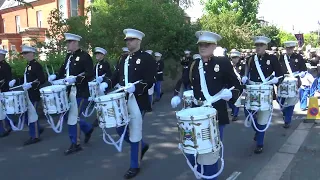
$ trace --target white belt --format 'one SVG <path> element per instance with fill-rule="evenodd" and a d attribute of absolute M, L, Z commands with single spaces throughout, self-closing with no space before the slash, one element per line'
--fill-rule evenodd
<path fill-rule="evenodd" d="M 158 74 L 162 74 L 164 72 L 161 71 L 159 72 L 156 73 Z"/>
<path fill-rule="evenodd" d="M 255 82 L 250 80 L 248 81 L 250 85 L 258 85 L 264 83 L 262 82 Z"/>

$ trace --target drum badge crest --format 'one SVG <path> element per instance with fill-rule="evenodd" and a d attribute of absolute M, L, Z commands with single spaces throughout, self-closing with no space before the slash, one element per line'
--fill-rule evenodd
<path fill-rule="evenodd" d="M 220 67 L 217 63 L 214 68 L 215 73 L 216 72 L 219 72 L 220 68 Z"/>
<path fill-rule="evenodd" d="M 194 141 L 193 140 L 193 133 L 191 129 L 186 129 L 183 131 L 183 135 L 182 136 L 184 140 Z"/>
<path fill-rule="evenodd" d="M 270 60 L 267 60 L 266 63 L 268 65 L 270 65 Z"/>

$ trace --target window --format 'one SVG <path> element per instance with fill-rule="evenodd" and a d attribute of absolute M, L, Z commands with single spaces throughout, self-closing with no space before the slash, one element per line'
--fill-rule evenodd
<path fill-rule="evenodd" d="M 7 32 L 6 31 L 6 24 L 4 19 L 3 21 L 3 33 Z"/>
<path fill-rule="evenodd" d="M 67 1 L 63 0 L 58 0 L 58 4 L 59 10 L 62 14 L 62 18 L 65 19 L 69 18 L 68 17 L 67 4 L 66 5 Z"/>
<path fill-rule="evenodd" d="M 6 45 L 3 45 L 3 49 L 7 51 L 8 49 Z"/>
<path fill-rule="evenodd" d="M 16 32 L 19 33 L 20 33 L 20 16 L 15 16 L 16 26 Z"/>
<path fill-rule="evenodd" d="M 78 0 L 70 0 L 71 9 L 70 7 L 71 11 L 71 17 L 76 16 L 78 16 Z"/>
<path fill-rule="evenodd" d="M 11 51 L 16 52 L 16 46 L 15 45 L 11 45 Z"/>
<path fill-rule="evenodd" d="M 42 27 L 42 11 L 38 11 L 36 12 L 37 20 L 37 27 L 40 28 Z"/>

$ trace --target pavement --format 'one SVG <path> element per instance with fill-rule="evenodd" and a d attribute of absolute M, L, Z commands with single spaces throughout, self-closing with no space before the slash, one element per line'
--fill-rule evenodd
<path fill-rule="evenodd" d="M 28 130 L 26 127 L 23 131 L 11 133 L 8 137 L 0 139 L 0 180 L 18 180 L 23 179 L 32 180 L 85 180 L 89 179 L 96 180 L 120 180 L 129 167 L 129 161 L 130 157 L 128 144 L 124 142 L 123 150 L 119 154 L 113 146 L 105 144 L 102 139 L 102 131 L 98 128 L 96 128 L 89 143 L 83 146 L 84 150 L 74 155 L 66 156 L 62 152 L 70 146 L 66 124 L 61 134 L 55 134 L 42 116 L 40 123 L 46 127 L 40 143 L 23 147 L 22 144 L 28 137 Z M 285 145 L 289 138 L 298 127 L 305 117 L 305 113 L 297 111 L 290 129 L 285 129 L 282 127 L 283 123 L 282 116 L 277 105 L 275 103 L 272 123 L 266 133 L 264 152 L 258 155 L 254 154 L 255 143 L 253 140 L 254 132 L 252 128 L 246 128 L 244 125 L 244 114 L 241 108 L 239 120 L 230 124 L 226 127 L 224 135 L 225 157 L 225 167 L 223 173 L 218 179 L 237 180 L 255 180 L 261 174 L 268 173 L 268 165 L 279 151 Z M 156 103 L 153 108 L 153 112 L 146 114 L 144 121 L 144 138 L 150 145 L 150 150 L 146 153 L 141 165 L 141 173 L 134 179 L 139 180 L 192 180 L 196 179 L 191 171 L 188 167 L 183 156 L 177 147 L 178 140 L 177 121 L 175 117 L 175 109 L 171 109 L 170 104 L 171 95 L 165 94 L 160 102 Z M 317 172 L 316 166 L 320 159 L 316 157 L 320 147 L 319 145 L 309 145 L 319 140 L 318 134 L 320 129 L 312 129 L 312 130 L 306 141 L 302 146 L 293 159 L 290 165 L 282 166 L 284 173 L 282 179 L 289 180 L 307 180 L 299 173 L 304 172 L 315 173 L 314 180 L 320 172 Z M 313 161 L 312 168 L 301 170 L 309 164 L 304 160 Z M 87 119 L 88 122 L 93 122 L 93 117 Z M 82 133 L 82 142 L 84 137 Z M 116 134 L 115 131 L 110 133 Z M 308 156 L 304 156 L 307 152 Z"/>

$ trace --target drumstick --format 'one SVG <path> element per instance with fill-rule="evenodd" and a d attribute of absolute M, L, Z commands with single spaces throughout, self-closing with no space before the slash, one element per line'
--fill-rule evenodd
<path fill-rule="evenodd" d="M 21 84 L 23 85 L 16 86 L 9 89 L 10 90 L 16 89 L 21 87 L 25 84 Z M 39 80 L 37 79 L 32 82 L 33 83 L 38 81 Z"/>
<path fill-rule="evenodd" d="M 45 65 L 46 71 L 49 78 L 50 75 L 47 65 Z"/>
<path fill-rule="evenodd" d="M 130 87 L 125 87 L 127 86 L 120 88 L 114 91 L 110 92 L 110 95 L 112 93 L 116 93 L 127 89 Z M 138 80 L 140 81 L 137 81 L 131 84 L 135 84 L 134 85 L 139 83 L 143 80 Z M 109 94 L 109 93 L 108 92 L 108 94 Z"/>
<path fill-rule="evenodd" d="M 105 77 L 106 74 L 103 74 L 102 77 Z M 96 77 L 93 81 L 92 79 L 92 82 L 96 81 Z"/>
<path fill-rule="evenodd" d="M 209 105 L 207 103 L 213 104 L 214 103 L 220 100 L 221 98 L 221 93 L 222 93 L 224 89 L 221 90 L 216 94 L 213 96 L 212 95 L 212 99 L 210 100 L 213 100 L 202 105 L 204 106 Z M 230 91 L 236 88 L 233 86 L 227 90 L 231 90 Z"/>

